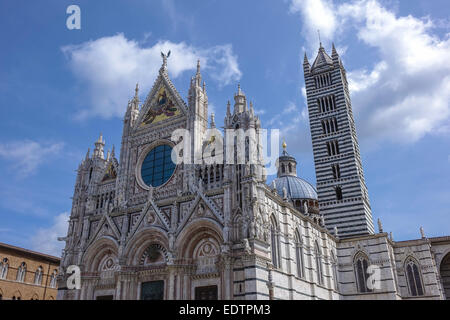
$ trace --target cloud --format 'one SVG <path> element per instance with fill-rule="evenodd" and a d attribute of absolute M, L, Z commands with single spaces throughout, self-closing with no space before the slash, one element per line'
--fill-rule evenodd
<path fill-rule="evenodd" d="M 303 26 L 303 34 L 307 35 L 307 42 L 314 45 L 314 47 L 318 47 L 318 30 L 322 38 L 328 39 L 333 38 L 335 32 L 338 25 L 337 18 L 334 13 L 335 8 L 333 2 L 328 0 L 291 0 L 290 11 L 292 13 L 298 13 L 302 16 Z"/>
<path fill-rule="evenodd" d="M 440 37 L 432 32 L 437 27 L 442 27 L 441 22 L 436 26 L 434 21 L 429 18 L 418 18 L 411 15 L 399 16 L 375 0 L 360 0 L 340 4 L 331 1 L 315 0 L 316 4 L 308 9 L 307 5 L 312 1 L 300 0 L 291 0 L 291 12 L 299 12 L 303 18 L 303 29 L 313 29 L 318 27 L 317 16 L 323 14 L 330 19 L 334 31 L 325 29 L 323 36 L 328 43 L 334 37 L 345 35 L 350 37 L 355 33 L 358 40 L 373 50 L 378 60 L 371 68 L 367 67 L 357 70 L 349 70 L 348 75 L 353 104 L 361 137 L 378 142 L 386 140 L 394 142 L 407 143 L 416 142 L 427 134 L 444 132 L 450 116 L 450 66 L 447 62 L 450 58 L 450 38 L 448 34 L 444 37 Z"/>
<path fill-rule="evenodd" d="M 53 223 L 50 227 L 46 228 L 42 228 L 38 229 L 36 233 L 31 236 L 30 240 L 31 244 L 31 248 L 36 251 L 56 256 L 58 257 L 61 256 L 61 251 L 64 247 L 64 241 L 58 241 L 57 238 L 66 236 L 68 228 L 69 214 L 66 212 L 60 214 L 53 218 Z"/>
<path fill-rule="evenodd" d="M 90 107 L 80 111 L 78 118 L 84 118 L 94 116 L 99 116 L 104 118 L 123 117 L 127 103 L 137 81 L 144 91 L 149 91 L 157 76 L 161 63 L 161 52 L 171 52 L 168 68 L 171 77 L 175 79 L 186 71 L 195 70 L 197 59 L 201 60 L 202 67 L 214 81 L 218 82 L 219 86 L 224 86 L 240 79 L 242 75 L 238 65 L 237 59 L 230 44 L 220 45 L 208 48 L 198 48 L 182 42 L 176 43 L 169 41 L 160 41 L 152 46 L 144 47 L 135 40 L 129 40 L 121 33 L 110 37 L 106 37 L 76 45 L 63 46 L 62 50 L 66 56 L 71 69 L 75 76 L 83 83 L 87 85 L 90 98 Z"/>
<path fill-rule="evenodd" d="M 17 172 L 19 178 L 23 178 L 35 173 L 38 167 L 46 160 L 60 153 L 64 145 L 63 143 L 40 143 L 29 140 L 22 141 L 17 141 L 0 145 L 0 157 L 12 162 L 13 162 L 12 166 Z"/>

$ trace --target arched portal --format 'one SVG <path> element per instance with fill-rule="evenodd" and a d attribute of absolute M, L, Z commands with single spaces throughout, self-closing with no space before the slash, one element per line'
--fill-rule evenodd
<path fill-rule="evenodd" d="M 441 263 L 440 268 L 440 275 L 443 289 L 447 300 L 450 300 L 450 253 L 448 253 L 444 258 Z"/>

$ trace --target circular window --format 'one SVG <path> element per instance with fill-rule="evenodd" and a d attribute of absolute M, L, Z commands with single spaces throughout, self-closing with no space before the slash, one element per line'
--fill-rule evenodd
<path fill-rule="evenodd" d="M 170 178 L 174 172 L 175 166 L 171 159 L 172 147 L 168 145 L 159 145 L 150 151 L 147 155 L 143 161 L 141 168 L 141 176 L 143 181 L 147 186 L 158 187 L 166 183 Z"/>

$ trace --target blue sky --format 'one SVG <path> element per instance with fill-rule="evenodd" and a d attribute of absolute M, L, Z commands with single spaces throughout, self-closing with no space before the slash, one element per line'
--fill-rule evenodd
<path fill-rule="evenodd" d="M 231 100 L 239 82 L 248 99 L 252 100 L 265 128 L 280 128 L 288 144 L 288 150 L 299 161 L 299 175 L 309 181 L 315 182 L 311 142 L 305 106 L 302 64 L 304 51 L 313 61 L 318 48 L 317 28 L 321 30 L 322 42 L 329 52 L 334 40 L 348 73 L 365 174 L 375 222 L 380 217 L 386 231 L 392 231 L 396 240 L 418 238 L 420 225 L 430 237 L 450 234 L 450 105 L 450 20 L 447 0 L 356 1 L 318 0 L 252 1 L 210 0 L 170 1 L 146 0 L 108 1 L 31 1 L 0 1 L 0 188 L 0 241 L 58 255 L 62 244 L 54 240 L 65 233 L 77 167 L 101 131 L 109 149 L 114 145 L 119 149 L 122 130 L 122 115 L 138 81 L 141 87 L 140 98 L 144 100 L 155 79 L 161 63 L 160 50 L 173 51 L 169 61 L 169 73 L 182 96 L 186 99 L 190 76 L 195 73 L 196 61 L 200 57 L 211 108 L 216 114 L 216 124 L 222 124 L 227 100 Z M 68 30 L 66 8 L 73 3 L 81 7 L 81 30 Z"/>

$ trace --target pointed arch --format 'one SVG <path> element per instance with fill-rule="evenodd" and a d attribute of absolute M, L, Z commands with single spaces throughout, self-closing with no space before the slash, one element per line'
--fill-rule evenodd
<path fill-rule="evenodd" d="M 34 284 L 36 285 L 40 285 L 42 284 L 43 268 L 42 266 L 39 266 L 35 273 L 34 280 Z"/>
<path fill-rule="evenodd" d="M 118 252 L 118 245 L 117 241 L 113 238 L 108 236 L 103 236 L 92 243 L 86 251 L 83 256 L 82 260 L 86 270 L 87 271 L 95 272 L 100 271 L 101 264 L 106 256 L 114 256 L 117 260 Z"/>
<path fill-rule="evenodd" d="M 50 282 L 49 286 L 52 288 L 56 288 L 57 284 L 57 280 L 58 272 L 55 268 L 55 270 L 53 270 L 50 280 Z"/>
<path fill-rule="evenodd" d="M 0 279 L 7 279 L 8 272 L 9 266 L 9 260 L 6 258 L 5 258 L 1 261 L 0 266 Z"/>
<path fill-rule="evenodd" d="M 136 232 L 133 236 L 128 242 L 123 252 L 123 256 L 127 257 L 127 265 L 131 265 L 135 266 L 140 265 L 142 259 L 144 255 L 148 248 L 152 245 L 158 245 L 166 250 L 166 252 L 169 247 L 169 241 L 164 231 L 160 228 L 156 226 L 152 226 L 143 228 Z"/>
<path fill-rule="evenodd" d="M 407 283 L 409 294 L 412 296 L 424 296 L 424 290 L 422 276 L 421 272 L 419 267 L 420 265 L 416 259 L 410 256 L 405 260 L 405 264 L 404 266 Z"/>
<path fill-rule="evenodd" d="M 324 283 L 324 279 L 322 261 L 322 253 L 319 245 L 317 239 L 315 242 L 314 248 L 316 267 L 316 271 L 318 282 L 321 285 L 325 284 Z"/>
<path fill-rule="evenodd" d="M 24 282 L 26 274 L 27 266 L 25 262 L 22 262 L 17 271 L 16 281 L 20 282 Z"/>
<path fill-rule="evenodd" d="M 303 243 L 301 235 L 298 229 L 298 227 L 295 231 L 294 236 L 295 246 L 296 260 L 297 272 L 297 276 L 300 278 L 304 278 L 305 276 L 304 256 L 303 247 Z"/>
<path fill-rule="evenodd" d="M 338 266 L 336 257 L 334 253 L 332 251 L 331 253 L 331 264 L 333 276 L 334 287 L 336 291 L 339 291 L 339 288 L 338 283 L 339 285 L 338 276 Z"/>
<path fill-rule="evenodd" d="M 272 263 L 275 268 L 281 268 L 280 240 L 279 229 L 279 225 L 275 216 L 272 214 L 270 218 L 270 227 L 271 243 L 271 247 Z"/>
<path fill-rule="evenodd" d="M 369 279 L 368 269 L 369 265 L 370 265 L 368 256 L 363 252 L 361 251 L 354 256 L 354 261 L 353 261 L 355 276 L 357 287 L 359 293 L 367 293 L 372 291 L 367 285 L 368 277 Z"/>
<path fill-rule="evenodd" d="M 448 300 L 450 300 L 450 250 L 448 250 L 448 251 L 444 253 L 441 260 L 439 264 L 439 268 L 440 278 L 445 297 Z"/>

